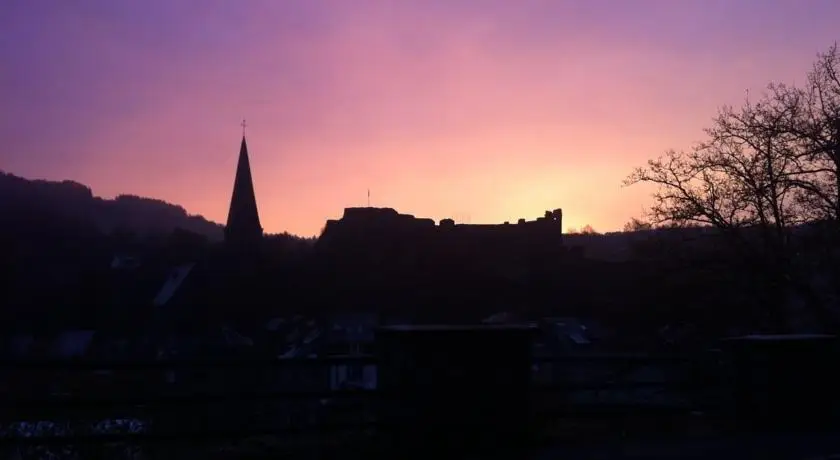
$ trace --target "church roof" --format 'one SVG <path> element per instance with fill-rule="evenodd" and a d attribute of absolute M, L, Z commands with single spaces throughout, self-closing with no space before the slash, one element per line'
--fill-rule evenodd
<path fill-rule="evenodd" d="M 246 141 L 244 135 L 241 144 L 235 179 L 225 232 L 226 240 L 256 239 L 263 235 L 258 213 Z"/>

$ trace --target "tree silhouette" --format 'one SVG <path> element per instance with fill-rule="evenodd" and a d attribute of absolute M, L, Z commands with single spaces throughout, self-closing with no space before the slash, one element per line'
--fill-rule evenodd
<path fill-rule="evenodd" d="M 623 230 L 625 232 L 633 232 L 651 230 L 653 227 L 651 223 L 639 218 L 631 218 L 631 220 L 624 225 Z"/>
<path fill-rule="evenodd" d="M 792 290 L 817 311 L 824 311 L 796 260 L 799 249 L 792 230 L 804 223 L 827 218 L 836 220 L 837 187 L 840 154 L 840 82 L 837 78 L 837 45 L 821 55 L 810 74 L 806 89 L 774 84 L 754 102 L 748 98 L 740 108 L 723 106 L 706 131 L 707 138 L 687 151 L 669 151 L 632 172 L 624 182 L 625 186 L 647 182 L 657 186 L 648 216 L 654 224 L 687 225 L 708 225 L 718 229 L 730 245 L 766 275 L 768 283 L 779 290 L 771 297 L 781 304 Z M 821 319 L 831 322 L 831 317 L 821 313 Z"/>
<path fill-rule="evenodd" d="M 590 225 L 588 224 L 581 228 L 580 232 L 581 234 L 590 235 L 595 235 L 600 234 Z"/>
<path fill-rule="evenodd" d="M 819 54 L 817 59 L 808 75 L 807 82 L 804 89 L 779 85 L 773 88 L 775 98 L 796 105 L 798 117 L 786 128 L 802 143 L 797 159 L 802 162 L 807 173 L 797 178 L 795 184 L 798 188 L 803 207 L 816 219 L 840 220 L 840 56 L 836 42 L 827 52 Z"/>

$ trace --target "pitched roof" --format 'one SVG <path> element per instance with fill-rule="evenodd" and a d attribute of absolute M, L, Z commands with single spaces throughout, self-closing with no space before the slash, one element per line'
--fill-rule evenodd
<path fill-rule="evenodd" d="M 172 298 L 189 274 L 192 269 L 195 265 L 195 263 L 190 263 L 173 268 L 169 276 L 163 284 L 160 290 L 153 300 L 153 304 L 156 306 L 163 306 Z"/>

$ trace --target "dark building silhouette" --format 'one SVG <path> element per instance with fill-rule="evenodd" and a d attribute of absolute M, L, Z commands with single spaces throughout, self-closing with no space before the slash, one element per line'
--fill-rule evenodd
<path fill-rule="evenodd" d="M 429 285 L 442 286 L 447 282 L 468 279 L 502 279 L 514 282 L 532 278 L 568 259 L 563 241 L 561 210 L 547 211 L 545 215 L 535 220 L 491 225 L 469 224 L 457 224 L 451 219 L 442 219 L 439 225 L 433 220 L 400 213 L 390 208 L 346 208 L 341 219 L 328 221 L 315 246 L 316 257 L 320 257 L 320 263 L 335 272 L 328 276 L 349 280 L 357 287 L 366 283 L 371 286 L 392 286 L 425 276 Z M 422 290 L 427 288 L 414 286 L 406 289 Z"/>
<path fill-rule="evenodd" d="M 225 242 L 232 246 L 250 246 L 255 245 L 262 239 L 263 233 L 259 218 L 245 136 L 243 135 L 228 216 L 225 229 Z"/>
<path fill-rule="evenodd" d="M 562 209 L 546 211 L 544 216 L 532 221 L 521 219 L 515 224 L 456 224 L 453 219 L 442 219 L 438 226 L 433 219 L 419 218 L 409 214 L 402 214 L 391 208 L 367 208 L 345 208 L 343 218 L 336 220 L 328 220 L 318 243 L 321 247 L 349 244 L 359 244 L 365 239 L 372 240 L 378 243 L 388 239 L 400 239 L 416 246 L 424 241 L 455 242 L 460 246 L 473 242 L 482 245 L 484 250 L 488 250 L 486 243 L 492 242 L 494 247 L 516 247 L 516 242 L 540 244 L 547 242 L 558 245 L 562 244 Z"/>

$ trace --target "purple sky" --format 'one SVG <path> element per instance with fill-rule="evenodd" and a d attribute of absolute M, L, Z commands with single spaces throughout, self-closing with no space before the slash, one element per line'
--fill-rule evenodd
<path fill-rule="evenodd" d="M 640 211 L 650 190 L 620 188 L 621 179 L 635 166 L 669 148 L 685 148 L 698 139 L 719 104 L 740 102 L 747 88 L 758 90 L 770 81 L 801 82 L 815 56 L 840 37 L 840 2 L 829 0 L 706 0 L 469 1 L 165 0 L 3 0 L 0 5 L 0 169 L 27 177 L 79 180 L 104 197 L 124 192 L 161 198 L 218 221 L 225 221 L 243 115 L 249 121 L 248 139 L 258 201 L 266 230 L 315 235 L 326 218 L 338 216 L 345 206 L 364 205 L 369 187 L 373 204 L 436 219 L 460 216 L 478 224 L 537 217 L 546 209 L 564 208 L 569 226 L 593 225 L 598 230 L 616 229 Z"/>

